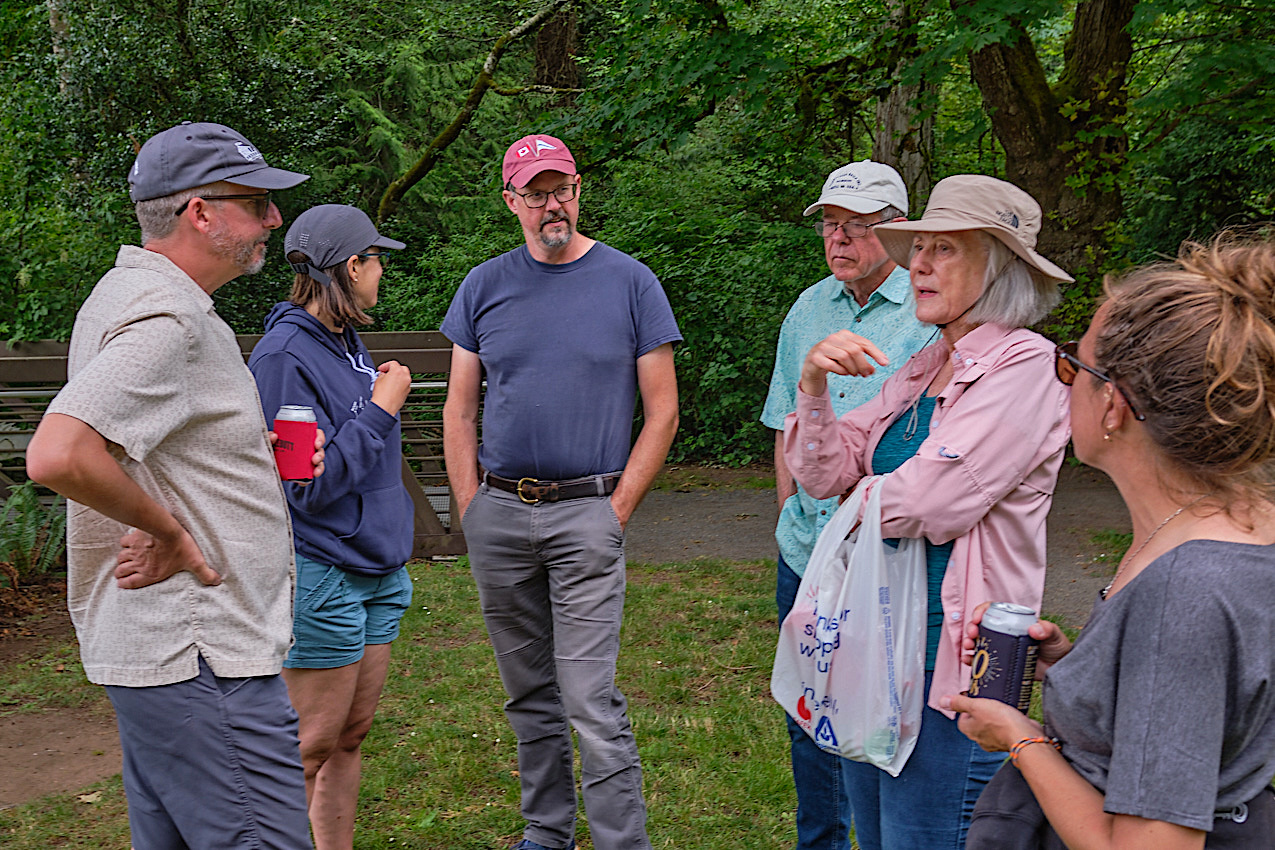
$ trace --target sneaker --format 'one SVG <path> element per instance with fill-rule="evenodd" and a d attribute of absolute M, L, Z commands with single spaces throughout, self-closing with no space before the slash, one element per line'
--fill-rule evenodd
<path fill-rule="evenodd" d="M 513 846 L 510 850 L 554 850 L 554 848 L 549 848 L 534 842 L 529 839 L 524 838 L 520 842 Z M 577 844 L 573 841 L 565 850 L 576 850 Z"/>

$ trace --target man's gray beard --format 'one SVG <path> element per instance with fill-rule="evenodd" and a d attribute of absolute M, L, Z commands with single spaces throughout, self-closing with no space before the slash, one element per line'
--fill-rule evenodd
<path fill-rule="evenodd" d="M 240 274 L 254 274 L 260 272 L 264 266 L 266 258 L 265 252 L 261 252 L 260 256 L 256 256 L 258 247 L 261 243 L 257 240 L 239 240 L 231 234 L 228 226 L 220 226 L 209 232 L 211 246 L 216 256 L 231 260 Z"/>
<path fill-rule="evenodd" d="M 545 222 L 539 233 L 539 238 L 545 248 L 552 249 L 556 249 L 566 246 L 571 240 L 574 235 L 574 230 L 569 220 L 565 218 L 560 218 L 549 222 Z M 553 236 L 547 236 L 544 230 L 544 225 L 555 223 L 560 221 L 566 224 L 566 230 L 561 235 Z"/>

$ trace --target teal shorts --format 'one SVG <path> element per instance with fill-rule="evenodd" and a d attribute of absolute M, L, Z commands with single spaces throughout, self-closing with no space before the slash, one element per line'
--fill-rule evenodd
<path fill-rule="evenodd" d="M 385 576 L 373 577 L 348 572 L 336 566 L 323 564 L 297 554 L 297 582 L 293 630 L 294 642 L 284 663 L 286 668 L 323 669 L 342 667 L 362 659 L 365 646 L 390 643 L 398 636 L 400 621 L 412 600 L 412 582 L 405 568 L 401 568 Z"/>

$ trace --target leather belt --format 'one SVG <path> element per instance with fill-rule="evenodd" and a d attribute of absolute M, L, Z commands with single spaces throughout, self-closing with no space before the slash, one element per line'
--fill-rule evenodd
<path fill-rule="evenodd" d="M 497 489 L 517 495 L 522 502 L 529 504 L 536 504 L 540 502 L 553 502 L 586 497 L 597 497 L 610 495 L 615 489 L 621 473 L 589 476 L 565 481 L 547 481 L 526 477 L 517 480 L 502 478 L 483 469 L 482 479 L 485 483 Z"/>

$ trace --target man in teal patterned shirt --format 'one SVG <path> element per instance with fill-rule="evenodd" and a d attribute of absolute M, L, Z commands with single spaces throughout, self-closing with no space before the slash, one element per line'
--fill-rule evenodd
<path fill-rule="evenodd" d="M 775 364 L 761 422 L 776 432 L 775 464 L 779 512 L 776 534 L 779 551 L 776 599 L 781 623 L 792 606 L 815 541 L 837 507 L 837 499 L 814 500 L 793 479 L 783 462 L 781 445 L 784 416 L 796 409 L 796 393 L 802 364 L 810 348 L 833 333 L 846 328 L 873 341 L 890 360 L 868 377 L 827 375 L 833 407 L 838 417 L 876 395 L 885 379 L 933 337 L 935 329 L 917 321 L 908 272 L 889 259 L 872 229 L 877 223 L 905 220 L 908 207 L 906 187 L 893 167 L 867 160 L 840 167 L 828 176 L 819 199 L 804 211 L 806 216 L 823 211 L 814 228 L 821 235 L 830 275 L 804 291 L 787 314 L 780 333 Z M 848 850 L 852 815 L 840 756 L 823 752 L 792 719 L 788 718 L 794 777 L 798 797 L 796 850 Z"/>

